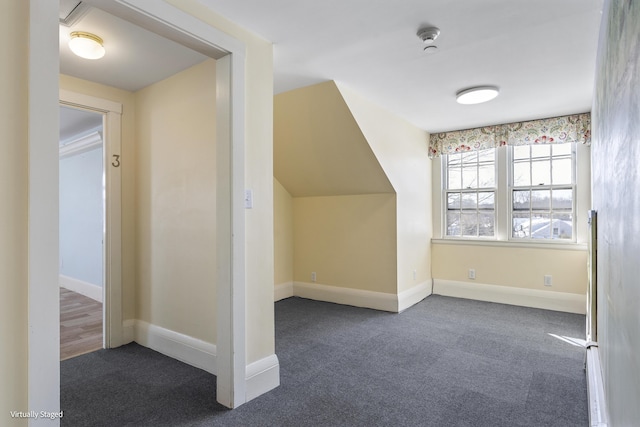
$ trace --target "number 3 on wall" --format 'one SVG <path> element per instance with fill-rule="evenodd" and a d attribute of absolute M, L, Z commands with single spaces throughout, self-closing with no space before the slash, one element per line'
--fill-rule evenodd
<path fill-rule="evenodd" d="M 119 167 L 121 163 L 119 159 L 120 159 L 120 155 L 113 155 L 114 161 L 113 159 L 112 166 L 118 168 Z"/>

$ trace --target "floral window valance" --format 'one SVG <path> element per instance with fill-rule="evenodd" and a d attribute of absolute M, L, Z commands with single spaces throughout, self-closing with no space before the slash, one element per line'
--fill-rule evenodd
<path fill-rule="evenodd" d="M 465 130 L 431 134 L 429 148 L 429 157 L 433 158 L 442 155 L 468 151 L 473 151 L 509 145 L 552 144 L 571 142 L 578 142 L 589 145 L 591 140 L 590 121 L 590 113 L 580 114 L 521 122 L 490 126 Z"/>

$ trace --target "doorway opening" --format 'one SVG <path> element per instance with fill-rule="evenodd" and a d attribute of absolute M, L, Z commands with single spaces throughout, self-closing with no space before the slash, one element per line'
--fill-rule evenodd
<path fill-rule="evenodd" d="M 104 275 L 105 189 L 103 150 L 103 113 L 60 105 L 60 130 L 59 147 L 60 153 L 59 176 L 59 249 L 60 263 L 59 267 L 60 303 L 60 361 L 100 349 L 104 347 L 103 323 Z"/>

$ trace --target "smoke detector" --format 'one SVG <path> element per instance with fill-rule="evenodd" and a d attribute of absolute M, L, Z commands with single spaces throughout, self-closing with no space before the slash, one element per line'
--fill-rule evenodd
<path fill-rule="evenodd" d="M 428 27 L 426 28 L 420 29 L 417 34 L 417 36 L 421 39 L 424 44 L 432 44 L 440 34 L 440 30 L 438 28 L 434 27 Z"/>

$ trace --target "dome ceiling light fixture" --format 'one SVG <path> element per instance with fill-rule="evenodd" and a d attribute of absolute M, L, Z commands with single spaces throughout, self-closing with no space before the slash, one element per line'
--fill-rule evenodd
<path fill-rule="evenodd" d="M 478 86 L 461 90 L 456 93 L 456 100 L 459 104 L 463 104 L 467 105 L 483 103 L 491 100 L 497 97 L 499 93 L 499 88 L 496 86 Z"/>
<path fill-rule="evenodd" d="M 69 47 L 74 54 L 85 59 L 101 59 L 105 54 L 105 50 L 103 44 L 103 40 L 99 37 L 91 33 L 80 31 L 72 31 L 70 35 Z"/>

